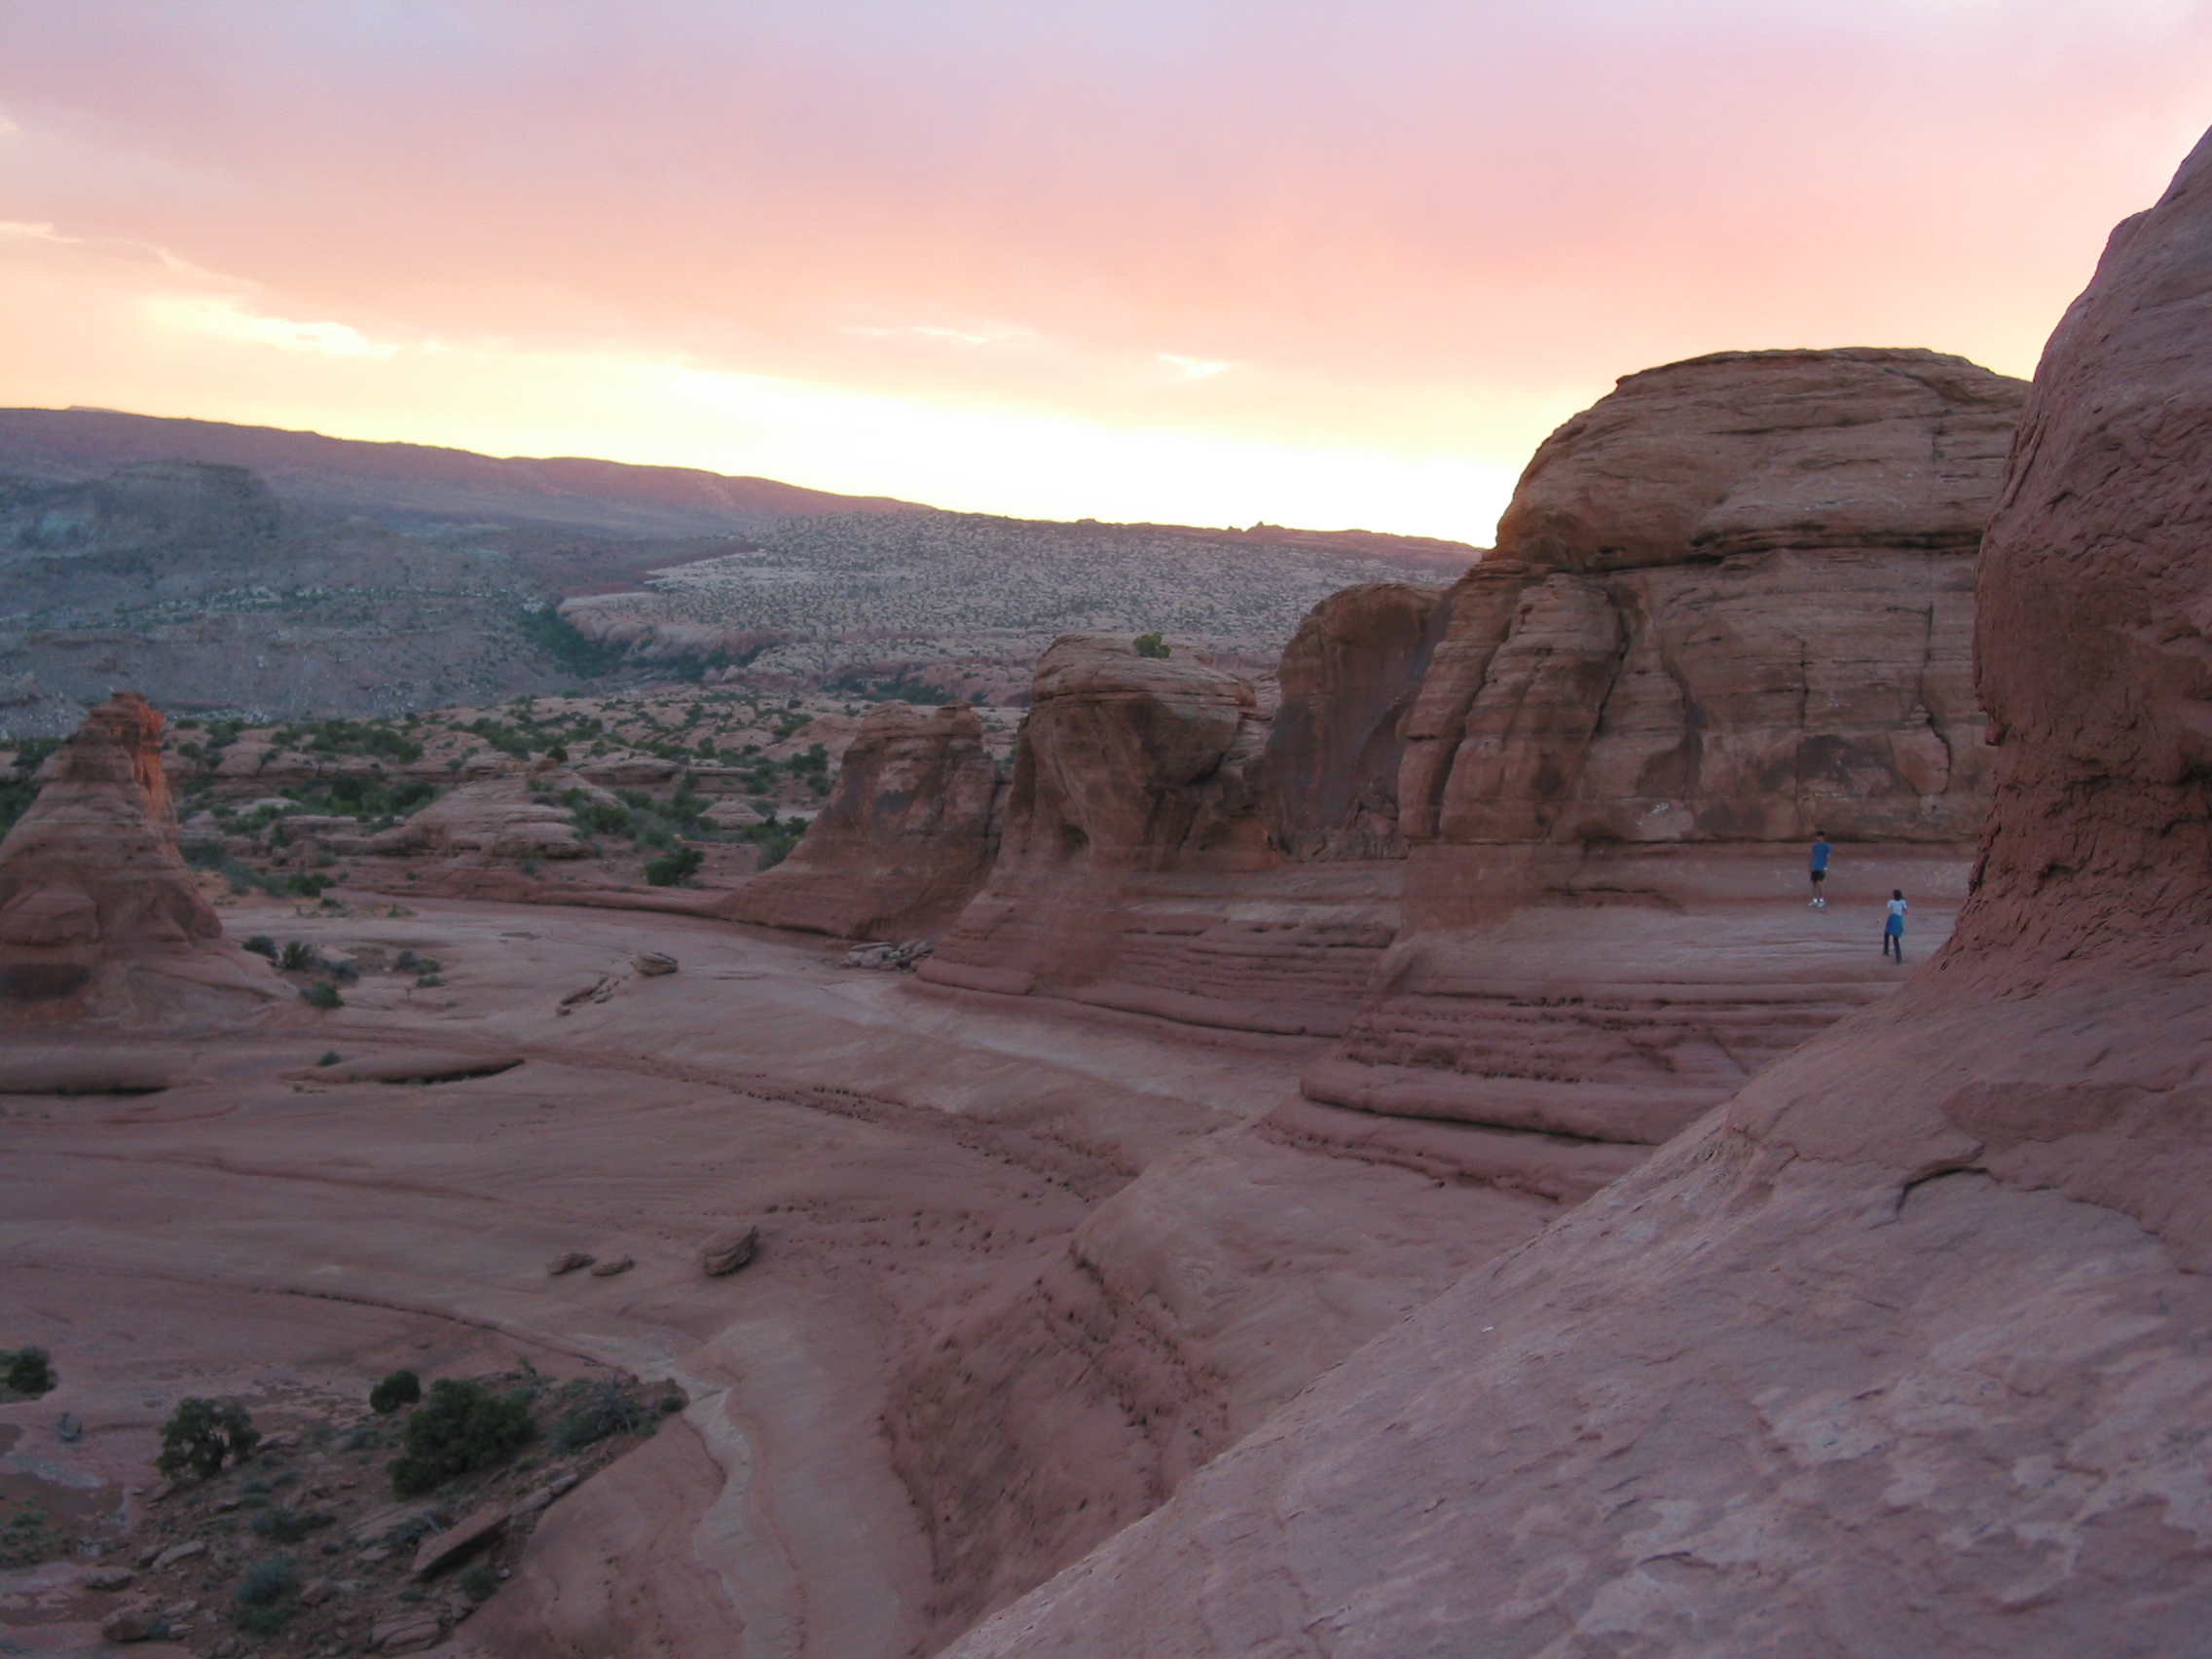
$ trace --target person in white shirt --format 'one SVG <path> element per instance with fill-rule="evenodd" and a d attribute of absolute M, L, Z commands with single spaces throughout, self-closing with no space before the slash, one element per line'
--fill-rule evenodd
<path fill-rule="evenodd" d="M 1883 952 L 1886 959 L 1894 955 L 1899 965 L 1902 964 L 1902 936 L 1904 919 L 1908 906 L 1901 890 L 1893 890 L 1893 896 L 1887 906 L 1887 916 L 1883 939 Z"/>

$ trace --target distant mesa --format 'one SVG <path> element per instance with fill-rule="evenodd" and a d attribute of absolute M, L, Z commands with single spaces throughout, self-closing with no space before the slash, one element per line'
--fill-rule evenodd
<path fill-rule="evenodd" d="M 85 481 L 141 461 L 178 461 L 250 468 L 285 498 L 320 511 L 358 514 L 396 524 L 425 521 L 561 529 L 583 534 L 646 538 L 728 535 L 793 514 L 927 511 L 917 503 L 810 490 L 762 478 L 730 476 L 693 468 L 633 464 L 577 458 L 496 458 L 459 449 L 332 438 L 318 433 L 74 407 L 0 410 L 0 471 L 52 482 Z"/>

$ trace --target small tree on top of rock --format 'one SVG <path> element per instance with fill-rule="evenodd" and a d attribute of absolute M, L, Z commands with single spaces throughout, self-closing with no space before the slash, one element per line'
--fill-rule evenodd
<path fill-rule="evenodd" d="M 1133 643 L 1135 653 L 1141 657 L 1154 658 L 1168 658 L 1171 654 L 1171 649 L 1161 633 L 1154 632 L 1137 635 Z"/>
<path fill-rule="evenodd" d="M 226 1459 L 241 1463 L 257 1447 L 261 1438 L 244 1408 L 235 1403 L 221 1404 L 204 1399 L 189 1397 L 181 1401 L 162 1432 L 163 1450 L 156 1463 L 162 1474 L 172 1476 L 186 1472 L 204 1480 L 218 1472 Z"/>
<path fill-rule="evenodd" d="M 432 1383 L 426 1403 L 410 1415 L 404 1431 L 404 1453 L 387 1466 L 394 1494 L 404 1498 L 426 1493 L 449 1480 L 503 1460 L 534 1437 L 537 1431 L 524 1395 L 498 1396 L 476 1382 L 441 1378 Z"/>

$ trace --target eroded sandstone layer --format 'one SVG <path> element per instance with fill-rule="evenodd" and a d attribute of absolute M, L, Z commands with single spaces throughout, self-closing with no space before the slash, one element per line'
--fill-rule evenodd
<path fill-rule="evenodd" d="M 1149 1517 L 961 1643 L 963 1655 L 1420 1654 L 2166 1652 L 2192 1647 L 2212 1605 L 2204 1566 L 2212 1498 L 2195 1428 L 2212 1409 L 2201 1076 L 2211 1062 L 2196 969 L 2212 940 L 2212 878 L 2202 799 L 2212 512 L 2198 484 L 2212 461 L 2212 143 L 2202 144 L 2155 209 L 2124 224 L 2047 349 L 1982 554 L 1980 686 L 1998 742 L 1996 792 L 1975 886 L 1950 943 L 1902 995 L 1834 1025 L 1530 1245 L 1473 1274 L 1322 1380 Z"/>
<path fill-rule="evenodd" d="M 175 816 L 161 762 L 162 716 L 136 694 L 126 692 L 100 703 L 44 767 L 38 799 L 0 842 L 0 1020 L 37 1023 L 98 1015 L 140 1021 L 203 1020 L 248 1013 L 274 992 L 257 963 L 224 941 L 221 922 L 198 890 L 178 849 Z"/>

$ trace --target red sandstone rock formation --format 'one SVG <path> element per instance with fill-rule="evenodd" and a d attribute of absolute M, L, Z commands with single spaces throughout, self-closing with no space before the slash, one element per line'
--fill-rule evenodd
<path fill-rule="evenodd" d="M 948 919 L 981 883 L 996 848 L 997 775 L 978 717 L 966 706 L 944 707 L 924 718 L 902 701 L 879 705 L 865 718 L 844 754 L 843 766 L 829 800 L 786 861 L 745 885 L 729 911 L 736 919 L 851 939 L 917 932 Z"/>
<path fill-rule="evenodd" d="M 1404 726 L 1449 611 L 1440 604 L 1445 588 L 1381 582 L 1348 588 L 1310 610 L 1286 649 L 1280 667 L 1281 701 L 1270 733 L 1260 787 L 1264 814 L 1275 844 L 1295 858 L 1399 858 L 1406 850 L 1398 829 L 1398 780 L 1404 753 Z"/>
<path fill-rule="evenodd" d="M 1451 590 L 1429 666 L 1404 721 L 1399 818 L 1411 853 L 1404 903 L 1416 919 L 1339 1052 L 1308 1074 L 1307 1096 L 1327 1105 L 1647 1144 L 1664 1140 L 1781 1054 L 1885 990 L 1892 977 L 1864 956 L 1840 908 L 1906 889 L 1930 920 L 1962 891 L 1968 838 L 1988 802 L 1990 763 L 1968 664 L 1975 543 L 2024 388 L 1957 358 L 1918 350 L 1729 352 L 1633 375 L 1537 451 L 1500 526 L 1498 552 Z M 1803 929 L 1803 846 L 1823 828 L 1838 841 L 1833 948 Z"/>
<path fill-rule="evenodd" d="M 1340 1031 L 1397 918 L 1385 893 L 1335 870 L 1273 872 L 1252 775 L 1268 734 L 1253 686 L 1178 645 L 1166 658 L 1139 656 L 1129 636 L 1075 635 L 1058 640 L 1040 662 L 1032 710 L 1021 735 L 999 855 L 988 881 L 919 974 L 938 985 L 1019 995 L 1033 992 L 1195 1023 L 1286 1034 Z"/>
<path fill-rule="evenodd" d="M 1460 1654 L 1913 1653 L 2187 1652 L 2212 1607 L 2202 1558 L 2212 1499 L 2194 1428 L 2212 1410 L 2204 1075 L 2212 1066 L 2196 969 L 2212 943 L 2201 709 L 2212 704 L 2212 508 L 2199 485 L 2212 461 L 2212 140 L 2151 213 L 2126 223 L 2048 349 L 1985 544 L 1980 682 L 2001 748 L 1978 884 L 1950 944 L 1903 995 L 1845 1020 L 1781 1062 L 1631 1175 L 1351 1357 L 1151 1514 L 960 1643 L 960 1659 L 1004 1655 Z"/>
<path fill-rule="evenodd" d="M 127 1018 L 205 1017 L 237 992 L 252 1001 L 264 976 L 259 963 L 222 941 L 222 924 L 198 889 L 178 851 L 175 817 L 161 761 L 162 717 L 137 694 L 125 691 L 98 705 L 43 769 L 41 794 L 0 844 L 0 1018 L 44 1020 L 96 1014 Z"/>

